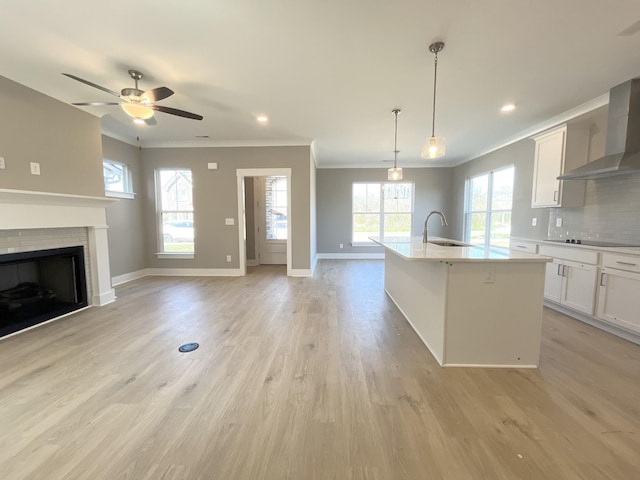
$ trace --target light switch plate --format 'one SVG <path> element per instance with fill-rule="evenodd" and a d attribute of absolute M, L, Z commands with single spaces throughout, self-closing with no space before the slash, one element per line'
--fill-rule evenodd
<path fill-rule="evenodd" d="M 235 223 L 235 222 L 234 218 L 225 218 L 225 225 L 234 225 Z"/>
<path fill-rule="evenodd" d="M 40 175 L 40 164 L 35 162 L 30 162 L 30 168 L 31 174 L 36 175 Z"/>
<path fill-rule="evenodd" d="M 556 227 L 561 227 L 562 225 L 562 218 L 557 218 L 556 221 Z"/>
<path fill-rule="evenodd" d="M 5 161 L 4 157 L 0 157 L 0 169 L 5 169 Z"/>
<path fill-rule="evenodd" d="M 218 163 L 216 162 L 211 162 L 207 164 L 209 170 L 217 170 L 218 168 Z"/>
<path fill-rule="evenodd" d="M 533 217 L 535 218 L 532 218 L 532 220 L 531 225 L 533 226 L 537 226 L 537 218 Z"/>

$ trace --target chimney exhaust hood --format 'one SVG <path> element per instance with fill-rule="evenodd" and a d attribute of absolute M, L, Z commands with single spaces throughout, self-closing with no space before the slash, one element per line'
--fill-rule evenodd
<path fill-rule="evenodd" d="M 561 180 L 577 180 L 610 177 L 620 175 L 640 173 L 640 78 L 635 78 L 612 88 L 610 93 L 606 139 L 605 156 L 584 165 L 573 171 L 557 177 Z"/>

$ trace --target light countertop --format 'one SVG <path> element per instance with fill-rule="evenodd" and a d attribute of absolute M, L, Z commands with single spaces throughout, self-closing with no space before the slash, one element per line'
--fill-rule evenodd
<path fill-rule="evenodd" d="M 512 240 L 520 240 L 538 244 L 539 245 L 546 245 L 572 248 L 588 250 L 594 250 L 602 252 L 610 252 L 627 254 L 640 255 L 640 247 L 634 246 L 627 246 L 605 247 L 570 243 L 566 243 L 561 241 L 549 240 L 538 240 L 519 237 L 511 237 Z"/>
<path fill-rule="evenodd" d="M 502 251 L 486 249 L 482 247 L 469 245 L 461 247 L 455 246 L 443 246 L 432 243 L 423 244 L 422 237 L 371 237 L 371 240 L 383 246 L 388 250 L 410 261 L 433 261 L 478 262 L 550 262 L 551 258 L 529 253 L 507 250 Z M 438 237 L 430 237 L 429 242 L 433 241 L 450 242 L 460 244 L 465 243 Z"/>

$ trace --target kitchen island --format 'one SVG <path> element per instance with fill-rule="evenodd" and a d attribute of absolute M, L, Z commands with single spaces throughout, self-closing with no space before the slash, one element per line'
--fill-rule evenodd
<path fill-rule="evenodd" d="M 539 358 L 545 272 L 545 263 L 552 260 L 539 255 L 510 251 L 497 251 L 440 238 L 432 238 L 424 244 L 421 237 L 392 237 L 388 238 L 370 237 L 385 248 L 385 290 L 441 366 L 537 368 Z"/>

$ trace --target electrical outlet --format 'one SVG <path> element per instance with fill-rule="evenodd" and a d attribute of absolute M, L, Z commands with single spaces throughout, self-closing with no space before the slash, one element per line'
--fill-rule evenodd
<path fill-rule="evenodd" d="M 343 249 L 344 248 L 344 244 L 342 243 L 340 243 L 339 246 L 340 249 Z"/>
<path fill-rule="evenodd" d="M 40 164 L 35 162 L 30 162 L 30 170 L 32 175 L 40 175 Z"/>
<path fill-rule="evenodd" d="M 556 221 L 556 227 L 561 227 L 562 225 L 562 218 L 557 218 Z"/>
<path fill-rule="evenodd" d="M 531 225 L 533 226 L 537 226 L 537 218 L 536 217 L 532 218 L 532 220 Z"/>
<path fill-rule="evenodd" d="M 235 222 L 234 218 L 225 218 L 225 225 L 234 225 L 235 223 Z"/>
<path fill-rule="evenodd" d="M 227 255 L 226 257 L 226 261 L 229 262 L 231 262 L 231 255 Z"/>
<path fill-rule="evenodd" d="M 218 168 L 218 163 L 216 162 L 211 162 L 207 164 L 209 170 L 217 170 Z"/>
<path fill-rule="evenodd" d="M 0 157 L 0 169 L 5 169 L 5 161 L 4 157 Z"/>

